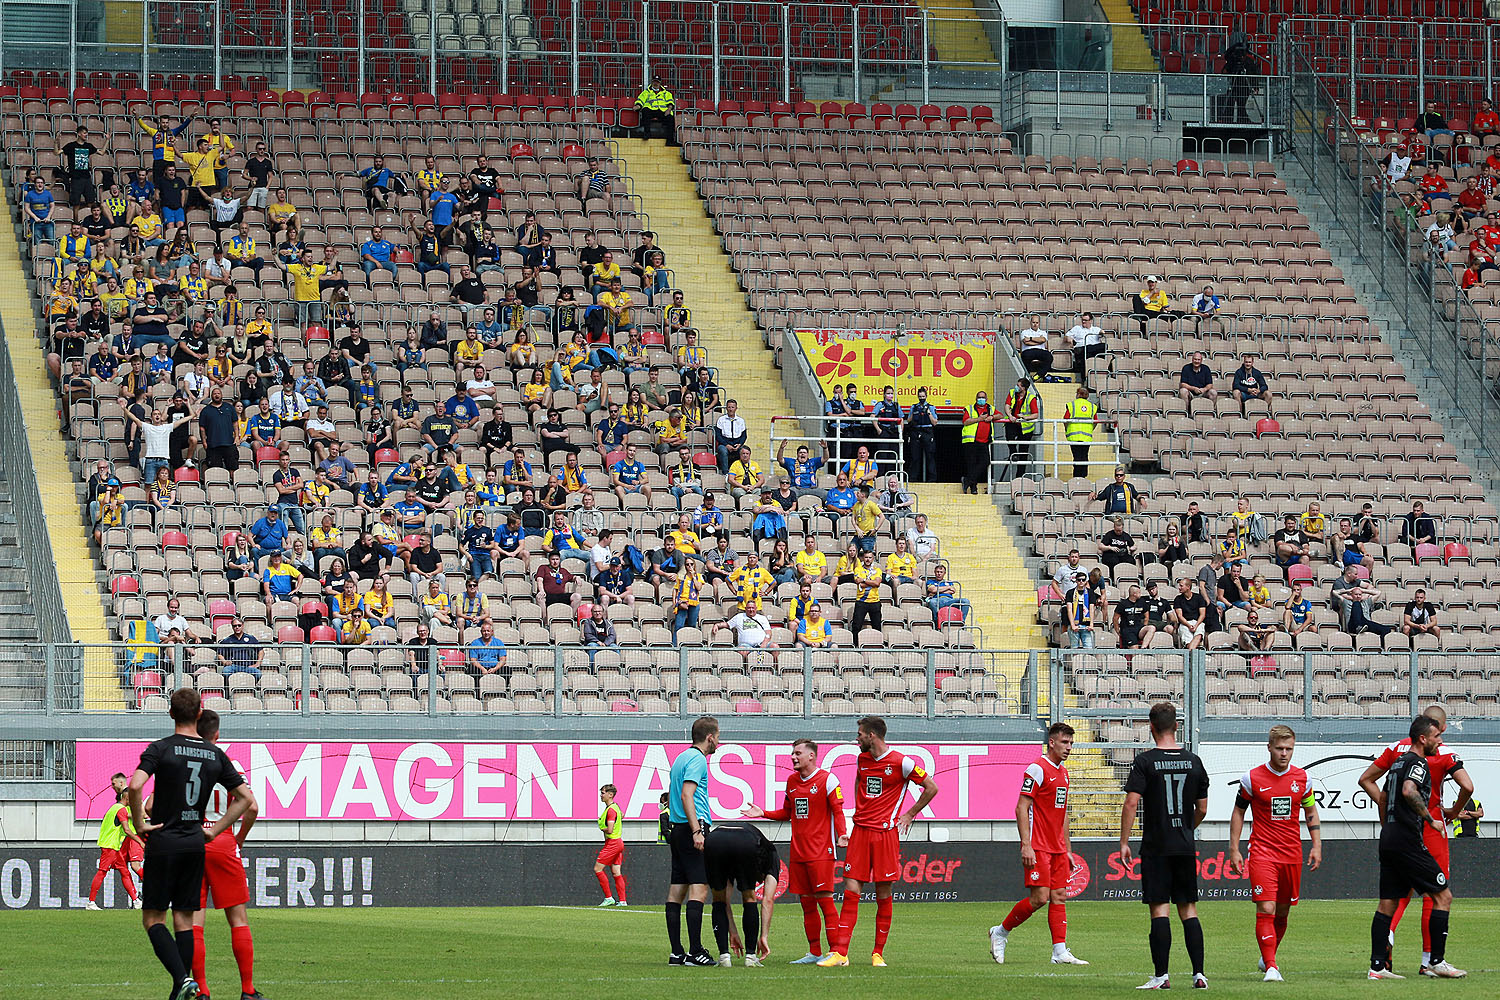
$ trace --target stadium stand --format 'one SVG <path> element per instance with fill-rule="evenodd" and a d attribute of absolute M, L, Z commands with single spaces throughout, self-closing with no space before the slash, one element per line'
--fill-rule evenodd
<path fill-rule="evenodd" d="M 248 195 L 241 156 L 264 142 L 276 166 L 267 212 L 251 208 L 229 264 L 216 263 L 209 211 L 191 207 L 173 245 L 151 248 L 164 223 L 120 192 L 101 191 L 121 218 L 96 222 L 87 246 L 70 235 L 90 214 L 58 197 L 29 255 L 60 375 L 61 411 L 85 475 L 116 635 L 136 649 L 120 674 L 134 705 L 160 708 L 170 627 L 178 614 L 197 639 L 184 653 L 196 683 L 218 703 L 242 710 L 290 708 L 301 686 L 302 640 L 311 640 L 317 709 L 412 712 L 426 705 L 402 651 L 380 645 L 412 639 L 425 623 L 422 581 L 392 572 L 387 593 L 360 580 L 367 622 L 343 610 L 334 558 L 380 570 L 383 557 L 360 532 L 401 551 L 418 546 L 421 526 L 435 530 L 444 591 L 455 600 L 464 592 L 458 531 L 476 509 L 499 515 L 523 497 L 502 483 L 511 448 L 481 441 L 482 418 L 456 434 L 431 510 L 400 511 L 360 491 L 368 478 L 397 483 L 434 428 L 413 425 L 364 437 L 372 397 L 394 413 L 407 387 L 419 421 L 465 383 L 494 399 L 540 490 L 551 470 L 568 484 L 542 500 L 566 513 L 591 545 L 601 528 L 615 531 L 615 555 L 651 554 L 679 524 L 675 455 L 657 456 L 669 389 L 678 386 L 680 337 L 663 334 L 663 292 L 648 306 L 630 255 L 646 224 L 592 112 L 550 100 L 394 108 L 335 118 L 345 98 L 289 94 L 284 103 L 257 102 L 252 116 L 238 101 L 181 97 L 169 113 L 217 118 L 239 148 L 227 165 L 234 194 Z M 706 583 L 698 628 L 671 629 L 671 585 L 658 591 L 643 578 L 605 613 L 618 638 L 592 653 L 568 652 L 561 681 L 565 711 L 678 711 L 679 680 L 692 693 L 688 711 L 802 711 L 803 658 L 785 624 L 797 584 L 780 583 L 767 607 L 780 655 L 749 663 L 717 625 L 735 610 L 727 583 Z M 944 680 L 941 711 L 995 712 L 1002 696 L 969 653 L 980 637 L 957 621 L 936 626 L 918 582 L 882 586 L 883 625 L 856 636 L 848 631 L 853 582 L 813 584 L 829 613 L 831 651 L 814 651 L 818 712 L 925 712 L 930 651 Z M 553 707 L 553 645 L 580 646 L 594 588 L 574 583 L 556 603 L 541 603 L 537 573 L 556 538 L 539 522 L 522 543 L 522 557 L 500 559 L 481 585 L 497 637 L 512 648 L 504 672 L 475 678 L 459 667 L 478 631 L 430 620 L 446 663 L 441 710 L 535 712 Z M 591 238 L 618 252 L 641 342 L 608 325 L 596 326 L 588 348 L 620 351 L 632 369 L 585 373 L 544 314 L 500 296 L 524 277 L 518 243 L 527 212 L 556 237 L 556 270 L 539 275 L 541 304 L 553 303 L 561 286 L 576 287 L 584 310 L 596 301 L 579 266 Z M 149 181 L 153 162 L 131 105 L 85 97 L 73 105 L 15 95 L 1 109 L 12 191 L 21 194 L 37 175 L 49 192 L 59 147 L 86 126 L 122 183 Z M 424 170 L 459 178 L 463 198 L 479 154 L 487 154 L 504 193 L 487 202 L 494 240 L 480 232 L 475 255 L 450 246 L 421 273 Z M 717 494 L 731 545 L 747 559 L 757 496 L 733 497 L 709 450 L 714 410 L 687 397 L 691 463 L 706 492 Z M 100 343 L 119 340 L 127 312 L 137 336 L 153 337 L 149 292 L 165 300 L 174 353 L 139 372 Z M 812 531 L 833 568 L 850 530 L 804 496 L 787 518 L 792 551 Z M 498 315 L 469 355 L 457 296 L 474 289 L 461 269 L 484 260 L 492 242 L 497 256 L 478 278 Z M 240 404 L 232 457 L 209 453 L 197 398 L 216 387 Z M 372 208 L 359 175 L 379 155 L 414 188 Z M 636 444 L 653 494 L 610 490 L 605 468 Z M 262 581 L 283 513 L 292 523 L 287 560 L 321 570 L 287 582 L 279 569 Z M 594 435 L 604 401 L 621 405 L 636 429 L 603 448 Z M 393 269 L 374 267 L 366 289 L 361 262 L 376 224 L 396 243 Z M 271 258 L 296 252 L 271 236 L 269 224 L 286 221 L 320 264 L 279 266 Z M 155 417 L 126 415 L 130 405 L 192 416 L 177 429 L 133 436 Z M 224 653 L 238 620 L 264 646 L 256 655 Z M 338 449 L 326 452 L 314 403 L 325 392 Z M 361 379 L 330 361 L 332 350 L 372 363 L 374 376 Z M 251 403 L 289 371 L 295 386 L 263 409 Z M 217 324 L 206 352 L 188 325 L 201 316 Z M 610 181 L 603 194 L 584 182 L 593 161 Z M 128 459 L 135 453 L 163 479 L 154 487 Z M 894 551 L 890 530 L 873 541 L 881 564 Z M 124 251 L 127 240 L 142 242 L 147 261 L 137 267 Z M 102 293 L 107 323 L 78 305 Z M 696 520 L 703 503 L 689 490 L 680 511 Z M 642 404 L 626 396 L 634 387 L 661 394 Z M 577 489 L 569 449 L 592 492 Z M 258 573 L 247 573 L 241 550 L 251 549 Z M 181 145 L 188 152 L 203 130 L 193 126 Z M 533 337 L 534 349 L 514 347 L 520 331 Z M 171 438 L 158 463 L 152 440 Z M 76 319 L 96 335 L 71 334 Z M 276 444 L 244 443 L 255 432 Z M 526 517 L 551 513 L 537 502 Z"/>

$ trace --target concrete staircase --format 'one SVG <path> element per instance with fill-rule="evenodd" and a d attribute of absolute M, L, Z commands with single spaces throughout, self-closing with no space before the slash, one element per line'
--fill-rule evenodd
<path fill-rule="evenodd" d="M 1117 72 L 1155 72 L 1157 68 L 1156 60 L 1145 34 L 1138 21 L 1129 0 L 1100 0 L 1100 6 L 1112 29 L 1112 69 Z"/>
<path fill-rule="evenodd" d="M 0 468 L 0 711 L 40 707 L 44 699 L 41 650 L 19 645 L 40 643 L 40 634 L 28 582 L 28 572 L 24 564 L 19 546 L 18 529 L 8 481 Z"/>
<path fill-rule="evenodd" d="M 979 14 L 972 0 L 918 0 L 920 6 L 929 12 L 929 39 L 940 64 L 970 64 L 964 69 L 973 69 L 975 63 L 992 63 L 998 71 L 999 63 Z"/>
<path fill-rule="evenodd" d="M 657 142 L 624 137 L 617 140 L 619 156 L 664 251 L 677 288 L 682 289 L 711 364 L 717 367 L 726 398 L 738 399 L 740 415 L 745 419 L 754 459 L 770 477 L 775 452 L 769 446 L 771 418 L 792 413 L 772 353 L 764 347 L 762 336 L 733 267 L 678 150 Z"/>
<path fill-rule="evenodd" d="M 1474 470 L 1477 484 L 1486 490 L 1491 503 L 1500 503 L 1500 470 L 1475 456 L 1479 437 L 1457 404 L 1453 394 L 1457 385 L 1462 393 L 1472 379 L 1458 366 L 1441 364 L 1441 349 L 1435 366 L 1423 343 L 1453 344 L 1453 330 L 1409 325 L 1390 297 L 1409 294 L 1416 301 L 1424 300 L 1428 293 L 1409 273 L 1386 272 L 1387 284 L 1360 257 L 1356 239 L 1378 239 L 1379 233 L 1373 229 L 1353 234 L 1334 215 L 1295 157 L 1283 157 L 1277 162 L 1278 172 L 1333 260 L 1368 311 L 1381 336 L 1444 428 L 1444 440 L 1456 448 L 1459 458 Z M 1483 391 L 1476 383 L 1472 391 Z"/>

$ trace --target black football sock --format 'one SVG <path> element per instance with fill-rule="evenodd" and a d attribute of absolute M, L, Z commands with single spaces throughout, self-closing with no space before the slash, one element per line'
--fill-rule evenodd
<path fill-rule="evenodd" d="M 1199 920 L 1196 916 L 1183 920 L 1185 944 L 1195 974 L 1203 974 L 1205 952 L 1203 931 Z"/>
<path fill-rule="evenodd" d="M 172 932 L 163 924 L 157 924 L 147 929 L 148 938 L 158 959 L 172 978 L 174 989 L 188 976 L 188 965 L 184 964 L 178 945 L 174 940 Z"/>
<path fill-rule="evenodd" d="M 1370 932 L 1372 949 L 1370 966 L 1372 970 L 1379 971 L 1384 970 L 1386 963 L 1386 957 L 1390 946 L 1389 939 L 1391 924 L 1391 916 L 1377 911 L 1373 918 Z"/>
<path fill-rule="evenodd" d="M 1154 976 L 1165 976 L 1168 972 L 1172 933 L 1169 917 L 1151 917 L 1149 937 L 1150 948 L 1154 969 Z"/>
<path fill-rule="evenodd" d="M 180 931 L 175 934 L 177 949 L 185 968 L 191 970 L 193 967 L 195 947 L 195 936 L 191 928 L 186 931 Z"/>
<path fill-rule="evenodd" d="M 681 903 L 666 902 L 665 909 L 667 931 L 672 954 L 683 954 L 681 939 L 681 911 L 682 907 Z"/>
<path fill-rule="evenodd" d="M 752 900 L 744 904 L 742 916 L 742 926 L 744 937 L 744 945 L 747 956 L 756 954 L 760 930 L 760 918 L 758 901 Z"/>
<path fill-rule="evenodd" d="M 704 904 L 700 901 L 689 900 L 686 905 L 686 919 L 690 953 L 698 953 L 703 951 L 701 939 L 702 920 Z"/>
<path fill-rule="evenodd" d="M 730 918 L 727 902 L 715 901 L 711 903 L 711 924 L 719 954 L 727 954 L 729 950 L 729 936 Z"/>
<path fill-rule="evenodd" d="M 1449 931 L 1449 911 L 1434 909 L 1429 920 L 1431 952 L 1429 962 L 1429 966 L 1440 964 L 1445 960 L 1446 943 Z"/>

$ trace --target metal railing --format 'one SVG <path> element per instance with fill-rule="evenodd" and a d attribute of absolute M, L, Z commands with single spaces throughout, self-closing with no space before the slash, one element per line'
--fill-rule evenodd
<path fill-rule="evenodd" d="M 879 477 L 873 485 L 878 489 L 882 487 L 886 475 L 895 475 L 906 482 L 906 445 L 904 429 L 891 437 L 867 432 L 878 422 L 874 416 L 866 414 L 854 416 L 772 416 L 770 431 L 771 460 L 778 462 L 778 475 L 787 473 L 775 456 L 782 443 L 789 444 L 793 459 L 798 446 L 807 445 L 814 458 L 824 457 L 826 471 L 841 470 L 861 446 L 868 447 L 871 459 L 878 464 Z M 774 478 L 768 471 L 767 478 L 768 483 Z"/>
<path fill-rule="evenodd" d="M 995 421 L 996 432 L 986 486 L 993 493 L 997 486 L 1022 477 L 1048 477 L 1056 479 L 1092 478 L 1101 470 L 1112 470 L 1121 463 L 1121 448 L 1116 428 L 1102 409 L 1088 445 L 1090 450 L 1082 460 L 1076 459 L 1071 451 L 1072 443 L 1066 440 L 1066 421 L 1060 417 L 1041 417 L 1032 422 L 1038 425 L 1033 436 L 1011 440 L 1005 438 L 1005 427 L 1019 427 L 1022 421 L 1003 419 Z M 1105 449 L 1105 457 L 1099 457 L 1099 449 Z"/>

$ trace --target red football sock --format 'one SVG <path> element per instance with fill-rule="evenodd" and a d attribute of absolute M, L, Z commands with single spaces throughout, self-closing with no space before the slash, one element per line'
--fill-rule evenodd
<path fill-rule="evenodd" d="M 847 955 L 854 928 L 857 923 L 860 900 L 860 893 L 853 891 L 845 891 L 840 917 L 839 945 L 835 948 L 842 954 Z"/>
<path fill-rule="evenodd" d="M 890 930 L 893 908 L 893 902 L 891 896 L 885 896 L 877 898 L 877 910 L 875 940 L 873 949 L 875 953 L 883 953 Z"/>
<path fill-rule="evenodd" d="M 1399 900 L 1391 919 L 1391 933 L 1395 932 L 1402 918 L 1410 900 L 1410 895 Z"/>
<path fill-rule="evenodd" d="M 616 892 L 616 898 L 619 903 L 624 903 L 627 901 L 626 884 L 626 878 L 622 873 L 614 877 L 615 888 Z"/>
<path fill-rule="evenodd" d="M 1256 912 L 1256 936 L 1262 959 L 1268 968 L 1276 965 L 1276 955 L 1277 939 L 1274 926 L 1274 915 Z"/>
<path fill-rule="evenodd" d="M 128 866 L 120 871 L 123 886 L 127 894 L 132 901 L 136 899 L 138 894 L 136 886 L 130 870 Z"/>
<path fill-rule="evenodd" d="M 838 951 L 837 939 L 840 932 L 841 921 L 833 896 L 818 897 L 818 904 L 821 911 L 830 951 Z M 811 949 L 816 952 L 821 951 L 815 946 Z"/>
<path fill-rule="evenodd" d="M 208 993 L 209 991 L 206 981 L 206 963 L 205 932 L 204 927 L 194 925 L 193 929 L 194 945 L 194 953 L 192 973 L 194 979 L 198 986 L 200 993 Z"/>
<path fill-rule="evenodd" d="M 1048 909 L 1048 920 L 1053 945 L 1064 944 L 1067 939 L 1067 923 L 1066 906 L 1062 903 L 1051 903 Z"/>
<path fill-rule="evenodd" d="M 805 933 L 808 943 L 810 954 L 821 954 L 820 942 L 822 927 L 817 898 L 810 896 L 803 896 L 800 900 L 803 916 Z"/>
<path fill-rule="evenodd" d="M 1017 902 L 1003 921 L 1001 926 L 1008 932 L 1029 918 L 1033 913 L 1035 909 L 1030 900 L 1029 896 Z"/>
<path fill-rule="evenodd" d="M 1430 920 L 1434 907 L 1432 898 L 1424 895 L 1423 899 L 1421 925 L 1422 939 L 1422 951 L 1429 954 L 1432 949 L 1430 927 Z"/>
<path fill-rule="evenodd" d="M 611 895 L 610 882 L 607 873 L 603 871 L 597 871 L 595 875 L 603 894 L 604 898 L 608 899 Z"/>
<path fill-rule="evenodd" d="M 97 870 L 92 882 L 88 898 L 90 902 L 95 902 L 99 892 L 107 875 L 107 870 Z"/>
<path fill-rule="evenodd" d="M 1274 915 L 1273 923 L 1275 930 L 1277 945 L 1279 945 L 1285 936 L 1288 925 L 1288 914 L 1283 913 L 1279 913 Z"/>
<path fill-rule="evenodd" d="M 231 938 L 232 950 L 240 973 L 242 993 L 255 993 L 253 982 L 254 952 L 252 933 L 249 925 L 231 926 Z"/>

